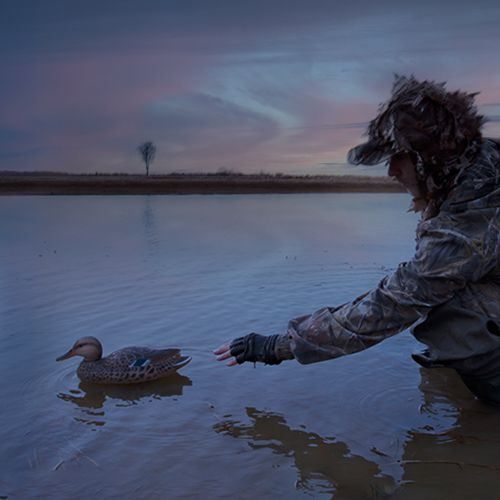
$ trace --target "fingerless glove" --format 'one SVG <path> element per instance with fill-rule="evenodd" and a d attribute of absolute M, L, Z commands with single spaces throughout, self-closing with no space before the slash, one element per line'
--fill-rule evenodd
<path fill-rule="evenodd" d="M 233 340 L 230 345 L 230 353 L 240 365 L 246 361 L 253 362 L 260 362 L 270 365 L 275 365 L 279 364 L 286 359 L 293 359 L 293 355 L 290 348 L 290 341 L 287 335 L 276 335 L 266 336 L 255 333 L 251 333 L 247 335 Z"/>

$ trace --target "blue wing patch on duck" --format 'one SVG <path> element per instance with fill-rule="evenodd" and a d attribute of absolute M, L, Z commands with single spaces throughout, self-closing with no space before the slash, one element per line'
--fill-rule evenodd
<path fill-rule="evenodd" d="M 102 357 L 102 344 L 94 337 L 85 337 L 78 340 L 68 352 L 56 359 L 60 361 L 75 356 L 80 356 L 84 358 L 77 370 L 78 377 L 83 381 L 97 383 L 126 384 L 143 382 L 155 380 L 171 375 L 191 361 L 190 357 L 181 355 L 180 349 L 173 348 L 165 349 L 152 349 L 145 347 L 127 347 L 116 351 L 105 357 Z"/>
<path fill-rule="evenodd" d="M 129 368 L 140 367 L 144 367 L 150 364 L 151 360 L 148 358 L 139 358 L 135 360 L 130 364 Z"/>

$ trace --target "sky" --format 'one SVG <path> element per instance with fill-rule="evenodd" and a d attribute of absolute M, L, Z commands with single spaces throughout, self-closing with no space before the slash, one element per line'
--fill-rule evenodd
<path fill-rule="evenodd" d="M 421 78 L 447 82 L 448 89 L 480 93 L 476 99 L 480 110 L 488 119 L 484 135 L 500 136 L 500 9 L 498 0 L 463 2 L 459 0 L 426 1 L 254 0 L 247 2 L 232 0 L 82 0 L 0 0 L 0 170 L 44 170 L 80 173 L 145 172 L 136 146 L 147 140 L 154 141 L 158 151 L 150 173 L 235 171 L 244 173 L 327 174 L 384 174 L 385 167 L 354 167 L 346 165 L 346 151 L 364 140 L 363 133 L 379 104 L 388 98 L 395 73 Z"/>

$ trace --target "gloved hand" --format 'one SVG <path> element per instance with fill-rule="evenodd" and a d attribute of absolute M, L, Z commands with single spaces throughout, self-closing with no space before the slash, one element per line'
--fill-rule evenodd
<path fill-rule="evenodd" d="M 255 333 L 250 333 L 248 335 L 234 339 L 230 344 L 225 344 L 213 352 L 218 355 L 217 359 L 220 361 L 233 357 L 234 359 L 229 362 L 228 365 L 242 364 L 246 361 L 254 362 L 260 362 L 271 365 L 280 364 L 283 359 L 294 359 L 290 349 L 290 343 L 287 335 L 276 335 L 266 336 Z"/>
<path fill-rule="evenodd" d="M 277 358 L 274 351 L 275 346 L 278 335 L 265 336 L 255 333 L 251 333 L 245 336 L 237 338 L 232 341 L 230 345 L 230 353 L 236 360 L 240 364 L 246 361 L 254 362 L 262 362 L 271 365 L 282 363 Z"/>

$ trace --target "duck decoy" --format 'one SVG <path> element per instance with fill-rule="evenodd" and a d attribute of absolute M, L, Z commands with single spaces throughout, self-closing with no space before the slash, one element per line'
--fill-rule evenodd
<path fill-rule="evenodd" d="M 174 373 L 191 361 L 191 357 L 181 355 L 180 349 L 175 348 L 163 349 L 152 349 L 145 347 L 127 347 L 116 351 L 105 357 L 102 357 L 102 345 L 97 338 L 89 336 L 78 339 L 68 352 L 56 359 L 56 361 L 61 361 L 74 356 L 80 356 L 84 358 L 77 370 L 77 375 L 82 381 L 87 382 L 106 384 L 127 384 L 143 382 L 159 379 Z"/>

